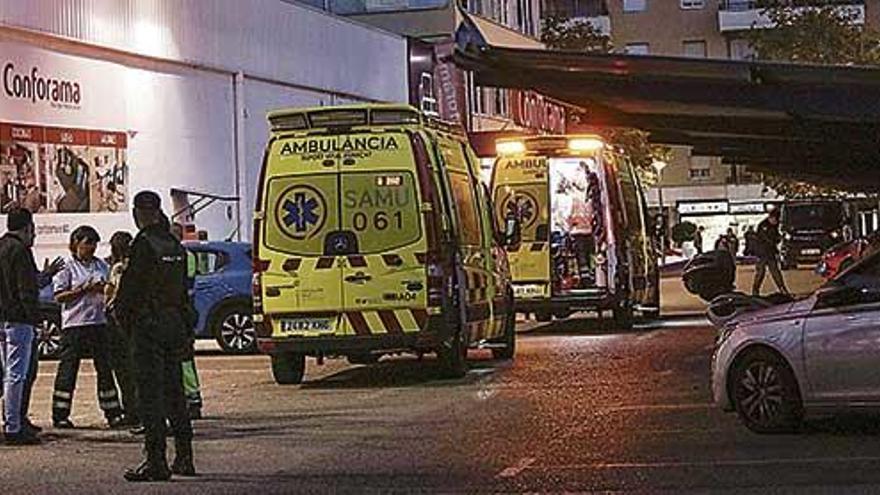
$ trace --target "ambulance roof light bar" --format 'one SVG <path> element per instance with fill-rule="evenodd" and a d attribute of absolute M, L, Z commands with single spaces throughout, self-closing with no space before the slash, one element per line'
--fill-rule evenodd
<path fill-rule="evenodd" d="M 525 143 L 523 141 L 515 140 L 500 140 L 496 142 L 496 152 L 499 156 L 520 154 L 525 153 L 526 149 Z"/>
<path fill-rule="evenodd" d="M 589 137 L 580 137 L 578 138 L 573 138 L 568 140 L 568 150 L 575 152 L 592 152 L 600 150 L 604 147 L 604 143 L 601 139 Z"/>
<path fill-rule="evenodd" d="M 496 141 L 496 154 L 500 156 L 523 154 L 529 152 L 547 152 L 554 153 L 567 152 L 579 154 L 584 153 L 592 153 L 604 149 L 606 144 L 599 136 L 587 135 L 557 136 L 532 136 L 521 138 L 504 138 Z"/>
<path fill-rule="evenodd" d="M 268 118 L 273 132 L 329 128 L 345 128 L 370 125 L 384 126 L 391 125 L 416 125 L 422 123 L 422 115 L 413 107 L 405 105 L 366 104 L 362 105 L 333 107 L 320 107 L 311 109 L 281 110 L 270 112 Z"/>

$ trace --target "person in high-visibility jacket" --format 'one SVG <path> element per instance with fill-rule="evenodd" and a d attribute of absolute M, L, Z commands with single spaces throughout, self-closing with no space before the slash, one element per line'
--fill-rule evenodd
<path fill-rule="evenodd" d="M 194 351 L 195 335 L 191 332 L 191 341 L 182 363 L 182 373 L 184 390 L 187 402 L 187 407 L 191 419 L 201 419 L 202 399 L 199 378 L 194 358 Z M 197 261 L 195 256 L 191 251 L 187 250 L 187 280 L 190 297 L 192 297 L 194 289 L 194 281 L 197 270 Z M 183 238 L 183 226 L 176 222 L 171 225 L 171 234 L 181 242 Z"/>

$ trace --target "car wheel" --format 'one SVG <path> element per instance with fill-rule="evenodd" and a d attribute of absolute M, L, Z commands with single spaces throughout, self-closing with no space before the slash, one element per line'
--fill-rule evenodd
<path fill-rule="evenodd" d="M 277 384 L 286 385 L 293 385 L 300 384 L 303 380 L 305 369 L 305 355 L 294 353 L 279 353 L 271 355 L 271 364 L 273 377 Z"/>
<path fill-rule="evenodd" d="M 49 359 L 59 357 L 61 346 L 61 328 L 58 321 L 45 315 L 38 330 L 38 347 L 39 357 L 44 359 L 49 358 Z"/>
<path fill-rule="evenodd" d="M 213 329 L 218 343 L 224 352 L 235 354 L 244 354 L 256 352 L 257 348 L 256 332 L 251 309 L 244 305 L 236 305 L 223 310 L 214 318 Z"/>
<path fill-rule="evenodd" d="M 795 431 L 800 425 L 803 413 L 797 381 L 787 363 L 775 353 L 762 349 L 758 349 L 750 352 L 735 363 L 731 378 L 731 394 L 736 411 L 746 426 L 751 430 L 758 433 L 778 433 Z"/>
<path fill-rule="evenodd" d="M 465 376 L 468 370 L 467 355 L 468 347 L 466 327 L 460 323 L 459 312 L 455 309 L 451 309 L 444 311 L 448 337 L 439 346 L 437 350 L 437 354 L 440 361 L 443 375 L 450 378 L 460 378 Z"/>
<path fill-rule="evenodd" d="M 503 341 L 504 347 L 500 348 L 494 348 L 491 350 L 494 359 L 505 360 L 513 359 L 516 351 L 516 317 L 512 305 L 509 305 L 510 310 L 505 317 L 503 325 Z"/>

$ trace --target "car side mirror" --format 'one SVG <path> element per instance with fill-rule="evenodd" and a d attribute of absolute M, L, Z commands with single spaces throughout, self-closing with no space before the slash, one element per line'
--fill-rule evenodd
<path fill-rule="evenodd" d="M 505 218 L 504 235 L 504 246 L 517 246 L 521 241 L 521 225 L 520 220 L 516 215 L 510 214 Z"/>
<path fill-rule="evenodd" d="M 862 290 L 851 286 L 842 285 L 832 285 L 821 288 L 817 291 L 817 299 L 819 307 L 824 308 L 844 306 L 853 304 L 857 304 L 863 300 L 863 295 Z"/>

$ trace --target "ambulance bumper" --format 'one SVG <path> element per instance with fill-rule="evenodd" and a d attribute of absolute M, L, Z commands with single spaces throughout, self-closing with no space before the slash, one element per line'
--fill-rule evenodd
<path fill-rule="evenodd" d="M 284 337 L 262 338 L 258 339 L 258 345 L 261 352 L 266 354 L 289 353 L 336 355 L 344 355 L 353 353 L 406 350 L 422 350 L 429 351 L 438 346 L 440 340 L 436 333 L 422 331 L 410 334 L 351 336 L 302 337 Z"/>

